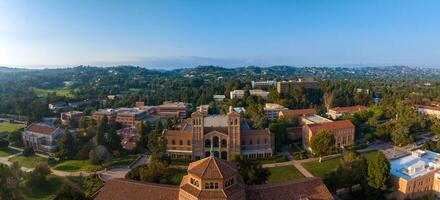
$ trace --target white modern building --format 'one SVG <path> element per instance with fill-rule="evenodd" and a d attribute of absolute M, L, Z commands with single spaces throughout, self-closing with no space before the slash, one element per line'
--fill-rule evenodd
<path fill-rule="evenodd" d="M 278 104 L 270 103 L 266 103 L 265 106 L 264 111 L 265 115 L 268 120 L 275 120 L 279 118 L 279 115 L 280 111 L 284 110 L 288 110 L 285 107 Z"/>

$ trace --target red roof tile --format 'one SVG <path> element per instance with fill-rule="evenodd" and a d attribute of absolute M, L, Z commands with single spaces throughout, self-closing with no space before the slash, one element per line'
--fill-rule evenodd
<path fill-rule="evenodd" d="M 106 182 L 104 186 L 99 192 L 96 198 L 98 200 L 154 200 L 158 199 L 163 200 L 174 200 L 178 199 L 179 187 L 175 186 L 161 184 L 147 183 L 125 179 L 111 179 Z"/>
<path fill-rule="evenodd" d="M 37 123 L 33 123 L 25 129 L 27 130 L 25 131 L 29 131 L 41 134 L 47 135 L 51 135 L 59 128 L 55 127 L 46 125 Z"/>
<path fill-rule="evenodd" d="M 238 174 L 238 172 L 235 166 L 231 163 L 222 159 L 214 157 L 208 157 L 201 160 L 190 163 L 190 164 L 188 168 L 188 172 L 192 174 L 197 176 L 202 179 L 218 179 L 227 178 L 232 176 Z"/>
<path fill-rule="evenodd" d="M 346 112 L 359 111 L 368 109 L 368 107 L 360 105 L 355 105 L 357 106 L 341 107 L 337 107 L 331 108 L 328 110 L 333 110 L 337 112 Z"/>
<path fill-rule="evenodd" d="M 355 127 L 350 120 L 339 120 L 341 121 L 336 121 L 324 123 L 316 124 L 309 124 L 305 126 L 308 126 L 311 130 L 313 132 L 317 132 L 321 130 L 333 130 L 347 128 L 353 128 Z"/>

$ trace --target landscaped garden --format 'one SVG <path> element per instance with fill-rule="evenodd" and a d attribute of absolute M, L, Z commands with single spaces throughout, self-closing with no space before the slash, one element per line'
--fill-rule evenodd
<path fill-rule="evenodd" d="M 69 172 L 80 172 L 78 171 L 93 172 L 98 171 L 103 169 L 104 168 L 100 165 L 93 165 L 88 161 L 90 160 L 68 160 L 59 163 L 52 167 L 55 170 L 57 170 Z"/>
<path fill-rule="evenodd" d="M 302 164 L 310 173 L 317 177 L 324 178 L 325 175 L 331 171 L 335 170 L 338 166 L 340 164 L 341 160 L 342 157 L 338 157 L 327 160 L 323 160 L 320 164 L 318 160 L 305 163 Z M 371 158 L 378 152 L 376 151 L 371 151 L 367 152 L 361 153 L 367 160 Z"/>
<path fill-rule="evenodd" d="M 47 163 L 48 161 L 48 159 L 47 158 L 41 157 L 34 155 L 27 157 L 20 155 L 21 156 L 16 156 L 9 159 L 10 162 L 18 162 L 20 165 L 21 166 L 28 168 L 35 168 L 38 164 L 44 162 L 42 163 Z"/>
<path fill-rule="evenodd" d="M 268 168 L 271 173 L 271 174 L 268 179 L 267 183 L 274 183 L 286 181 L 290 180 L 295 179 L 303 178 L 304 176 L 292 165 L 288 165 L 286 166 L 278 167 Z"/>
<path fill-rule="evenodd" d="M 43 185 L 45 186 L 42 188 L 35 188 L 29 187 L 24 184 L 21 185 L 20 188 L 24 196 L 24 199 L 29 200 L 50 200 L 54 199 L 57 193 L 62 187 L 64 185 L 63 181 L 64 179 L 65 178 L 52 175 L 47 176 L 47 183 Z"/>
<path fill-rule="evenodd" d="M 1 122 L 0 125 L 0 132 L 4 132 L 5 131 L 9 132 L 9 133 L 14 131 L 17 130 L 18 130 L 24 127 L 24 125 L 22 124 L 9 123 L 5 122 Z"/>
<path fill-rule="evenodd" d="M 0 148 L 0 157 L 5 157 L 15 154 L 20 152 L 16 150 L 8 147 L 4 147 L 6 148 Z"/>
<path fill-rule="evenodd" d="M 259 159 L 251 160 L 251 162 L 256 163 L 264 164 L 277 163 L 282 162 L 286 162 L 289 160 L 286 157 L 286 156 L 280 154 L 276 154 L 269 158 L 263 158 Z"/>

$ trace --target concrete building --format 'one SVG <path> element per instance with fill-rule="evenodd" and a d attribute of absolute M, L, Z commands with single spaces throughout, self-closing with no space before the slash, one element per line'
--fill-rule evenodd
<path fill-rule="evenodd" d="M 234 90 L 230 92 L 230 98 L 233 99 L 243 99 L 244 97 L 244 92 L 245 94 L 244 90 Z"/>
<path fill-rule="evenodd" d="M 333 196 L 319 178 L 305 178 L 272 184 L 267 184 L 250 186 L 245 184 L 236 166 L 229 162 L 215 157 L 209 156 L 209 157 L 190 163 L 187 170 L 188 173 L 183 178 L 179 186 L 141 182 L 124 179 L 112 179 L 106 182 L 96 197 L 97 200 L 124 200 L 128 199 L 145 200 L 245 200 L 305 200 L 309 199 L 318 200 L 332 200 Z"/>
<path fill-rule="evenodd" d="M 223 100 L 227 97 L 224 95 L 213 95 L 213 97 L 214 101 L 219 102 L 225 101 Z"/>
<path fill-rule="evenodd" d="M 277 88 L 276 86 L 277 91 L 279 94 L 283 94 L 287 93 L 289 89 L 292 89 L 296 87 L 308 89 L 313 88 L 318 88 L 318 82 L 313 80 L 313 78 L 306 78 L 304 79 L 299 79 L 296 81 L 291 81 L 293 80 L 287 81 L 278 81 L 277 84 Z"/>
<path fill-rule="evenodd" d="M 288 110 L 285 107 L 278 104 L 270 103 L 266 103 L 264 108 L 265 117 L 269 120 L 275 120 L 279 118 L 279 115 L 280 111 L 284 110 Z"/>
<path fill-rule="evenodd" d="M 440 107 L 428 106 L 417 105 L 416 108 L 418 113 L 425 115 L 434 116 L 432 117 L 440 118 Z"/>
<path fill-rule="evenodd" d="M 64 132 L 64 129 L 39 123 L 33 123 L 25 128 L 22 135 L 23 144 L 27 147 L 32 147 L 36 151 L 49 153 L 54 152 L 57 148 L 57 144 L 56 144 L 58 140 Z"/>
<path fill-rule="evenodd" d="M 440 198 L 440 160 L 440 154 L 429 151 L 421 150 L 415 150 L 410 154 L 391 161 L 391 173 L 395 189 L 393 193 L 393 198 L 400 200 L 407 199 L 418 199 L 427 195 L 433 195 L 436 199 Z"/>
<path fill-rule="evenodd" d="M 334 119 L 336 119 L 340 117 L 344 114 L 352 114 L 356 112 L 368 109 L 368 107 L 360 105 L 355 105 L 357 106 L 340 107 L 336 107 L 328 109 L 327 115 L 331 116 Z"/>
<path fill-rule="evenodd" d="M 129 150 L 133 150 L 136 146 L 136 138 L 137 132 L 136 128 L 132 127 L 125 127 L 125 128 L 118 130 L 117 133 L 121 138 L 121 145 L 124 149 Z"/>
<path fill-rule="evenodd" d="M 189 119 L 184 120 L 184 122 L 174 130 L 164 130 L 163 134 L 167 142 L 167 152 L 172 159 L 187 159 L 196 160 L 210 156 L 210 148 L 213 147 L 214 156 L 226 159 L 235 154 L 243 154 L 251 159 L 256 158 L 271 157 L 274 149 L 274 143 L 273 136 L 268 129 L 252 130 L 242 122 L 239 114 L 235 112 L 231 109 L 227 115 L 205 115 L 199 111 L 194 112 Z"/>
<path fill-rule="evenodd" d="M 261 98 L 266 99 L 269 94 L 269 92 L 259 89 L 253 89 L 249 90 L 250 95 L 252 96 L 263 97 Z"/>
<path fill-rule="evenodd" d="M 115 110 L 113 109 L 100 109 L 96 111 L 92 114 L 92 119 L 98 122 L 105 116 L 106 116 L 109 122 L 115 122 L 117 114 Z"/>
<path fill-rule="evenodd" d="M 315 123 L 305 124 L 303 127 L 303 133 L 302 137 L 303 143 L 304 148 L 311 151 L 309 144 L 313 136 L 321 131 L 325 130 L 333 132 L 334 136 L 336 140 L 334 145 L 339 148 L 343 148 L 345 146 L 354 144 L 355 140 L 355 126 L 349 120 L 333 121 L 329 122 L 325 120 L 319 119 L 317 117 L 313 117 L 313 120 L 309 120 L 311 118 L 308 118 L 309 123 L 311 121 L 315 121 Z"/>
<path fill-rule="evenodd" d="M 134 127 L 143 120 L 147 116 L 146 111 L 136 108 L 120 108 L 115 111 L 116 113 L 116 118 L 115 122 L 119 123 L 124 126 L 129 126 Z"/>
<path fill-rule="evenodd" d="M 70 112 L 65 112 L 60 114 L 60 118 L 61 122 L 63 125 L 76 126 L 78 123 L 80 119 L 83 115 L 83 112 L 77 111 L 68 111 Z"/>
<path fill-rule="evenodd" d="M 48 104 L 49 111 L 50 110 L 54 112 L 57 112 L 62 110 L 67 107 L 65 106 L 67 105 L 66 102 L 62 101 L 59 102 L 55 102 L 51 103 Z"/>
<path fill-rule="evenodd" d="M 163 104 L 156 107 L 156 112 L 162 119 L 171 118 L 176 118 L 183 119 L 187 117 L 187 113 L 191 107 L 191 104 L 182 102 L 173 102 L 167 101 L 163 103 Z"/>
<path fill-rule="evenodd" d="M 276 85 L 276 81 L 274 80 L 270 81 L 270 80 L 268 81 L 252 81 L 251 84 L 253 89 L 268 89 L 273 86 L 274 88 Z"/>

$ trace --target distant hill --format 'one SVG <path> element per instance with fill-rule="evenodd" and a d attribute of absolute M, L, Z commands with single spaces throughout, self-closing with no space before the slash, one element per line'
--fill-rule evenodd
<path fill-rule="evenodd" d="M 27 71 L 30 69 L 16 68 L 12 68 L 8 67 L 0 66 L 0 72 L 7 73 L 14 72 L 18 72 Z"/>

